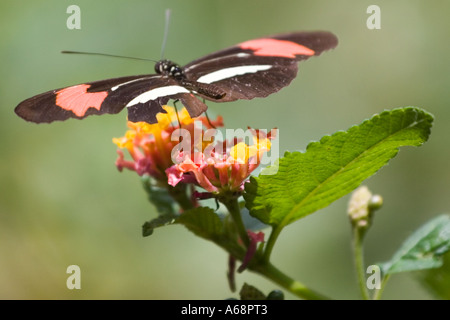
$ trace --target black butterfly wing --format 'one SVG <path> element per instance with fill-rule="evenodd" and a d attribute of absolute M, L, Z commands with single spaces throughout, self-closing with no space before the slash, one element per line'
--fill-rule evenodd
<path fill-rule="evenodd" d="M 115 78 L 91 82 L 49 91 L 30 98 L 20 103 L 15 109 L 16 114 L 28 121 L 39 123 L 50 122 L 72 118 L 82 119 L 90 115 L 113 114 L 120 112 L 125 107 L 129 105 L 128 110 L 132 119 L 143 118 L 142 121 L 151 120 L 156 123 L 156 114 L 159 112 L 166 112 L 160 107 L 167 102 L 169 98 L 157 98 L 153 100 L 139 99 L 129 104 L 136 98 L 148 91 L 163 86 L 171 85 L 175 80 L 157 75 L 138 75 L 132 76 Z"/>
<path fill-rule="evenodd" d="M 329 32 L 301 32 L 282 34 L 269 37 L 246 41 L 235 46 L 216 52 L 193 61 L 184 67 L 184 71 L 188 79 L 216 86 L 226 93 L 224 97 L 217 100 L 204 95 L 203 98 L 218 102 L 225 102 L 240 99 L 251 99 L 257 97 L 265 97 L 288 85 L 296 77 L 298 68 L 297 62 L 319 55 L 323 52 L 337 46 L 338 41 L 335 35 Z"/>

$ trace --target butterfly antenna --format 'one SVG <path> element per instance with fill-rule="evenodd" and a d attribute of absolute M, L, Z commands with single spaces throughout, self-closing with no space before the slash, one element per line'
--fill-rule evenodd
<path fill-rule="evenodd" d="M 94 55 L 105 56 L 109 57 L 124 58 L 129 59 L 146 61 L 157 62 L 156 60 L 143 58 L 134 57 L 118 55 L 115 55 L 103 53 L 89 52 L 75 51 L 71 51 L 63 50 L 65 51 L 61 51 L 61 53 L 66 54 L 77 54 Z"/>
<path fill-rule="evenodd" d="M 166 45 L 168 34 L 171 11 L 170 9 L 166 9 L 165 16 L 165 23 L 164 34 L 161 51 L 161 57 L 160 55 L 161 61 L 164 57 L 164 53 Z"/>

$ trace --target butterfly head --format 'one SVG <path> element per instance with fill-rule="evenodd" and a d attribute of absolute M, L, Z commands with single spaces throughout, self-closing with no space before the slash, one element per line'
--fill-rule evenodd
<path fill-rule="evenodd" d="M 182 68 L 178 65 L 169 60 L 159 60 L 155 65 L 155 70 L 158 74 L 165 75 L 172 77 L 175 79 L 180 80 L 184 78 L 185 77 Z"/>

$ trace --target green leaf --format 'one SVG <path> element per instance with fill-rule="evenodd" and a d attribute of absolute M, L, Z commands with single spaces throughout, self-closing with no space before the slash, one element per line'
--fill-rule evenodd
<path fill-rule="evenodd" d="M 421 227 L 404 242 L 400 248 L 394 255 L 390 261 L 384 263 L 378 264 L 384 274 L 391 274 L 400 272 L 413 271 L 441 267 L 443 263 L 442 255 L 450 250 L 450 216 L 446 215 L 442 215 L 433 219 Z"/>
<path fill-rule="evenodd" d="M 246 205 L 252 215 L 267 224 L 281 228 L 326 206 L 355 189 L 366 179 L 375 173 L 397 154 L 400 146 L 420 146 L 428 139 L 433 120 L 433 116 L 420 109 L 411 107 L 382 112 L 359 125 L 352 127 L 345 132 L 341 131 L 329 136 L 325 136 L 318 142 L 309 143 L 306 152 L 286 152 L 285 156 L 277 164 L 262 171 L 259 177 L 253 178 L 245 186 L 245 195 Z M 277 173 L 272 172 L 278 167 Z"/>
<path fill-rule="evenodd" d="M 145 237 L 152 235 L 155 228 L 170 225 L 176 222 L 176 218 L 180 215 L 176 214 L 169 213 L 161 215 L 160 216 L 144 223 L 142 227 L 142 235 Z"/>
<path fill-rule="evenodd" d="M 148 176 L 143 176 L 142 179 L 143 186 L 148 196 L 149 201 L 155 206 L 157 210 L 159 215 L 174 215 L 176 212 L 174 208 L 174 200 L 166 188 L 161 188 L 153 184 L 151 178 Z"/>
<path fill-rule="evenodd" d="M 215 213 L 214 210 L 208 207 L 198 207 L 179 214 L 165 214 L 144 223 L 142 231 L 144 237 L 152 234 L 155 228 L 176 224 L 181 224 L 185 226 L 196 235 L 206 239 L 215 241 L 217 240 L 221 240 L 225 233 L 224 230 L 224 225 L 218 214 Z"/>
<path fill-rule="evenodd" d="M 181 224 L 196 235 L 205 239 L 213 242 L 224 249 L 226 251 L 232 256 L 241 261 L 245 257 L 246 250 L 243 245 L 238 242 L 235 233 L 227 229 L 227 224 L 226 222 L 229 216 L 223 216 L 216 213 L 212 208 L 206 207 L 197 207 L 184 212 L 176 219 L 175 223 Z"/>
<path fill-rule="evenodd" d="M 176 221 L 175 220 L 179 215 L 175 209 L 174 205 L 175 201 L 174 200 L 166 188 L 161 188 L 156 185 L 150 176 L 143 176 L 142 181 L 144 189 L 147 193 L 149 201 L 154 205 L 158 212 L 158 217 L 149 221 L 145 222 L 142 227 L 142 234 L 144 237 L 152 235 L 155 228 L 156 228 L 172 224 Z"/>
<path fill-rule="evenodd" d="M 217 240 L 224 236 L 224 230 L 223 223 L 219 217 L 214 211 L 214 210 L 208 207 L 198 207 L 187 211 L 183 213 L 177 218 L 176 223 L 182 224 L 185 226 L 196 235 L 209 240 Z"/>
<path fill-rule="evenodd" d="M 450 300 L 450 252 L 448 252 L 442 256 L 443 264 L 440 268 L 424 270 L 418 273 L 418 278 L 432 294 L 441 299 Z"/>
<path fill-rule="evenodd" d="M 241 300 L 266 300 L 266 296 L 258 289 L 257 288 L 246 283 L 244 283 L 244 284 L 240 291 L 240 296 Z"/>
<path fill-rule="evenodd" d="M 176 224 L 181 224 L 185 226 L 196 235 L 209 240 L 219 240 L 225 234 L 224 229 L 224 225 L 218 214 L 214 212 L 214 210 L 208 207 L 198 207 L 179 214 L 164 214 L 143 224 L 143 236 L 148 236 L 152 234 L 155 228 Z"/>

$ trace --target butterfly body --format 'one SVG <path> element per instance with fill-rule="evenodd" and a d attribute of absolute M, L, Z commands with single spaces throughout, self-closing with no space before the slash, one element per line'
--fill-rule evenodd
<path fill-rule="evenodd" d="M 191 116 L 196 117 L 208 109 L 202 100 L 217 102 L 227 102 L 243 99 L 249 100 L 258 97 L 265 97 L 288 85 L 297 75 L 298 62 L 320 54 L 326 50 L 334 48 L 337 44 L 337 38 L 330 32 L 296 32 L 247 41 L 226 49 L 207 55 L 182 67 L 169 60 L 158 61 L 155 65 L 155 74 L 140 75 L 108 79 L 71 86 L 46 92 L 23 101 L 16 107 L 15 112 L 25 120 L 38 123 L 73 118 L 81 119 L 92 114 L 118 113 L 126 107 L 128 111 L 128 120 L 135 122 L 141 121 L 157 123 L 156 114 L 167 112 L 161 107 L 171 99 L 181 101 Z"/>

